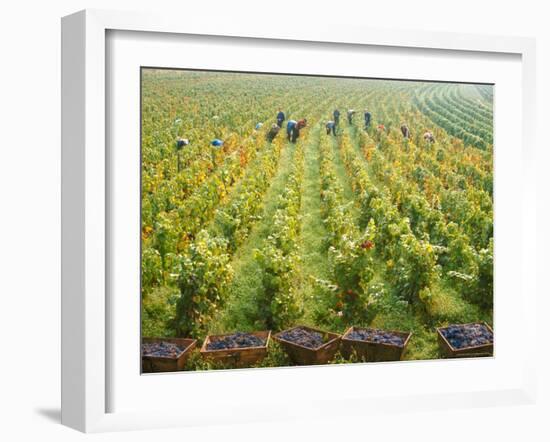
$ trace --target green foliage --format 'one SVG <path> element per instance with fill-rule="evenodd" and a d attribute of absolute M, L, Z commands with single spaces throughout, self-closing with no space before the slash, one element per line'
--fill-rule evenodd
<path fill-rule="evenodd" d="M 179 336 L 203 337 L 209 319 L 216 310 L 224 303 L 226 290 L 232 276 L 232 269 L 229 263 L 230 258 L 227 252 L 227 243 L 224 239 L 210 237 L 207 231 L 203 230 L 197 236 L 196 241 L 191 244 L 181 259 L 178 285 L 180 292 L 180 296 L 177 302 L 176 317 L 176 329 Z"/>
<path fill-rule="evenodd" d="M 354 221 L 349 204 L 343 204 L 343 190 L 337 181 L 334 165 L 334 157 L 326 139 L 322 139 L 320 147 L 321 160 L 320 169 L 322 179 L 321 190 L 322 211 L 325 217 L 324 221 L 327 228 L 329 245 L 328 256 L 330 275 L 330 282 L 315 278 L 317 303 L 320 299 L 328 299 L 330 305 L 320 302 L 322 309 L 317 309 L 316 315 L 319 320 L 325 322 L 333 314 L 346 323 L 353 321 L 364 321 L 374 300 L 369 291 L 369 284 L 374 274 L 372 257 L 376 232 L 376 228 L 372 219 L 364 232 L 360 232 Z M 342 151 L 350 148 L 348 138 L 344 137 L 340 141 L 340 147 Z M 361 191 L 366 189 L 358 186 L 356 190 Z"/>
<path fill-rule="evenodd" d="M 262 286 L 263 290 L 259 302 L 261 315 L 268 329 L 282 329 L 293 323 L 303 313 L 295 295 L 295 284 L 298 274 L 298 239 L 300 228 L 301 187 L 303 178 L 303 147 L 300 141 L 296 147 L 293 170 L 289 176 L 284 191 L 278 198 L 277 209 L 274 215 L 271 232 L 262 248 L 255 250 L 254 256 L 262 271 Z"/>
<path fill-rule="evenodd" d="M 269 186 L 271 179 L 276 172 L 281 150 L 280 140 L 276 140 L 259 159 L 259 163 L 245 177 L 242 182 L 235 197 L 228 206 L 218 209 L 216 219 L 216 227 L 221 235 L 228 240 L 230 249 L 234 252 L 241 243 L 247 238 L 253 225 L 261 217 L 262 203 L 262 196 Z"/>
<path fill-rule="evenodd" d="M 429 299 L 431 286 L 436 282 L 439 274 L 436 251 L 430 243 L 422 240 L 418 240 L 411 232 L 400 237 L 395 249 L 394 258 L 389 260 L 387 264 L 389 280 L 399 296 L 412 303 L 418 300 L 424 301 Z"/>
<path fill-rule="evenodd" d="M 344 290 L 348 295 L 352 292 L 367 292 L 368 285 L 374 275 L 373 264 L 373 250 L 375 246 L 374 240 L 376 236 L 376 228 L 374 222 L 371 220 L 366 230 L 362 233 L 354 229 L 341 236 L 340 241 L 329 249 L 329 261 L 332 275 L 334 280 L 340 289 Z"/>
<path fill-rule="evenodd" d="M 143 337 L 170 337 L 175 335 L 175 331 L 172 324 L 175 313 L 178 296 L 177 289 L 166 287 L 158 288 L 143 296 L 141 308 L 142 316 L 142 325 L 141 332 Z"/>
<path fill-rule="evenodd" d="M 263 293 L 260 299 L 260 315 L 264 320 L 267 328 L 272 329 L 282 329 L 291 324 L 300 314 L 300 310 L 293 293 L 293 285 L 296 277 L 298 258 L 296 253 L 285 254 L 282 249 L 278 248 L 270 241 L 267 245 L 260 250 L 255 250 L 255 258 L 259 264 L 262 270 L 262 277 Z"/>
<path fill-rule="evenodd" d="M 161 257 L 159 251 L 152 247 L 147 247 L 143 249 L 141 257 L 141 275 L 142 293 L 143 297 L 146 293 L 150 292 L 153 287 L 160 285 L 163 281 L 163 266 Z"/>
<path fill-rule="evenodd" d="M 476 147 L 485 150 L 489 149 L 493 142 L 492 127 L 492 114 L 490 118 L 478 111 L 479 106 L 468 102 L 456 94 L 456 88 L 448 87 L 444 89 L 436 87 L 430 86 L 425 87 L 422 91 L 415 96 L 415 103 L 422 112 L 438 125 L 442 127 L 452 135 L 462 139 L 465 143 Z"/>
<path fill-rule="evenodd" d="M 492 308 L 493 304 L 493 241 L 491 238 L 488 249 L 483 249 L 478 252 L 473 251 L 469 257 L 472 261 L 468 271 L 466 274 L 467 268 L 462 271 L 449 271 L 448 276 L 457 281 L 456 285 L 464 298 L 479 305 L 484 308 Z"/>

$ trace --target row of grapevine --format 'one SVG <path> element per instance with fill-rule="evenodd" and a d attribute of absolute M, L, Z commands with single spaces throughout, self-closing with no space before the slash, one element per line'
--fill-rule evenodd
<path fill-rule="evenodd" d="M 396 130 L 377 131 L 371 127 L 368 132 L 358 131 L 359 142 L 367 159 L 374 156 L 370 169 L 376 172 L 377 164 L 380 170 L 374 175 L 387 184 L 394 183 L 386 193 L 408 219 L 415 234 L 421 239 L 428 232 L 428 238 L 438 244 L 438 261 L 445 270 L 445 275 L 455 279 L 455 286 L 466 298 L 486 307 L 492 303 L 492 285 L 486 282 L 492 278 L 492 205 L 490 193 L 479 188 L 482 181 L 492 183 L 492 173 L 488 174 L 477 166 L 491 168 L 491 162 L 485 162 L 478 156 L 486 154 L 475 149 L 453 148 L 451 152 L 443 151 L 425 143 L 419 148 L 409 141 L 403 143 L 401 134 Z M 389 113 L 386 109 L 377 108 L 382 118 L 390 118 L 394 121 L 404 120 L 395 110 Z M 370 204 L 369 196 L 379 191 L 371 185 L 371 189 L 360 200 L 364 208 Z M 439 170 L 437 174 L 421 172 L 426 165 L 435 165 Z M 411 126 L 416 133 L 420 132 L 418 121 L 415 117 Z M 429 203 L 426 194 L 433 194 L 435 199 Z M 368 180 L 363 180 L 362 189 L 368 187 Z M 391 152 L 390 158 L 385 158 L 382 152 Z M 356 178 L 361 175 L 356 169 L 353 174 Z M 453 175 L 457 177 L 453 187 L 451 179 Z M 475 174 L 476 180 L 466 174 Z M 362 218 L 363 226 L 369 220 Z M 419 192 L 410 191 L 415 187 Z M 478 246 L 473 248 L 471 241 Z M 367 212 L 362 210 L 363 218 Z"/>
<path fill-rule="evenodd" d="M 488 150 L 491 144 L 489 134 L 481 128 L 463 121 L 457 114 L 454 108 L 447 108 L 445 104 L 438 103 L 428 87 L 421 92 L 417 92 L 414 98 L 414 102 L 420 111 L 436 124 L 444 128 L 448 133 L 463 140 L 465 144 L 474 146 L 483 150 Z"/>
<path fill-rule="evenodd" d="M 478 248 L 486 247 L 492 235 L 492 201 L 488 193 L 472 186 L 465 185 L 461 188 L 461 181 L 457 183 L 460 188 L 448 189 L 442 186 L 439 178 L 430 176 L 425 169 L 417 164 L 414 158 L 414 153 L 410 155 L 416 148 L 413 144 L 408 143 L 409 154 L 403 150 L 400 145 L 393 145 L 383 152 L 377 149 L 371 157 L 370 165 L 375 177 L 389 187 L 392 197 L 397 204 L 410 205 L 419 205 L 414 201 L 422 200 L 426 209 L 411 218 L 411 221 L 428 222 L 432 220 L 441 221 L 443 216 L 461 226 Z M 417 188 L 417 193 L 411 190 Z M 425 161 L 419 164 L 426 164 Z"/>
<path fill-rule="evenodd" d="M 479 100 L 475 102 L 463 94 L 462 88 L 452 87 L 444 96 L 449 102 L 451 104 L 459 109 L 465 114 L 474 116 L 476 120 L 475 121 L 487 128 L 492 134 L 493 114 L 492 109 L 486 107 Z"/>
<path fill-rule="evenodd" d="M 476 85 L 475 87 L 477 91 L 481 96 L 485 102 L 483 105 L 487 108 L 493 109 L 492 108 L 494 95 L 493 92 L 493 87 L 490 85 Z"/>
<path fill-rule="evenodd" d="M 160 268 L 160 276 L 156 279 L 156 283 L 165 281 L 164 273 L 171 270 L 171 261 L 191 244 L 200 230 L 204 228 L 213 217 L 217 210 L 227 199 L 230 191 L 244 174 L 248 163 L 255 158 L 259 152 L 268 148 L 260 132 L 255 137 L 247 140 L 234 155 L 228 156 L 221 167 L 207 178 L 192 195 L 179 203 L 169 201 L 177 194 L 175 189 L 167 189 L 166 194 L 159 192 L 142 197 L 142 239 L 143 243 L 142 262 L 146 267 Z M 142 282 L 142 286 L 145 291 L 155 283 L 155 277 L 146 278 Z M 168 199 L 167 207 L 158 207 L 164 196 Z M 152 219 L 156 219 L 155 223 L 149 224 Z M 159 260 L 160 264 L 152 265 Z"/>
<path fill-rule="evenodd" d="M 293 167 L 283 191 L 277 199 L 277 208 L 272 220 L 272 229 L 262 248 L 255 250 L 255 259 L 261 269 L 262 275 L 262 291 L 258 296 L 258 301 L 261 317 L 269 329 L 281 329 L 293 323 L 301 314 L 300 304 L 295 295 L 295 284 L 299 270 L 298 244 L 299 240 L 300 224 L 301 189 L 303 177 L 304 153 L 301 139 L 296 145 L 292 161 Z"/>
<path fill-rule="evenodd" d="M 213 87 L 209 80 L 219 76 L 214 73 L 210 74 L 186 73 L 186 84 L 180 82 L 181 74 L 170 71 L 144 70 L 143 75 L 142 106 L 142 241 L 144 277 L 141 282 L 144 294 L 156 286 L 170 282 L 166 275 L 172 270 L 175 259 L 190 243 L 200 230 L 209 223 L 219 207 L 225 203 L 249 164 L 264 147 L 265 129 L 255 130 L 256 123 L 266 121 L 273 117 L 273 109 L 283 103 L 271 95 L 272 88 L 267 84 L 249 86 L 251 82 L 228 80 L 233 84 L 229 92 L 232 98 L 222 103 L 218 99 L 219 87 Z M 189 138 L 191 143 L 180 151 L 176 150 L 175 141 L 178 136 Z M 290 100 L 285 100 L 285 105 L 291 108 L 297 107 L 299 100 L 289 95 Z M 210 146 L 212 138 L 221 138 L 224 142 L 222 147 Z M 271 101 L 272 106 L 264 106 Z"/>
<path fill-rule="evenodd" d="M 365 323 L 371 305 L 374 301 L 369 285 L 374 274 L 372 256 L 373 252 L 375 231 L 373 223 L 363 232 L 356 224 L 350 205 L 354 202 L 346 202 L 343 195 L 343 188 L 336 177 L 333 144 L 327 137 L 322 137 L 319 144 L 320 162 L 322 212 L 325 224 L 329 233 L 328 240 L 328 256 L 330 281 L 320 279 L 316 279 L 318 308 L 316 315 L 319 322 L 326 321 L 327 310 L 344 322 Z"/>
<path fill-rule="evenodd" d="M 257 131 L 252 124 L 246 125 L 248 129 L 239 135 L 234 130 L 242 120 L 237 115 L 233 121 L 229 117 L 223 124 L 218 120 L 201 120 L 204 129 L 200 132 L 194 142 L 183 150 L 184 171 L 178 172 L 175 168 L 176 150 L 172 147 L 175 139 L 171 139 L 170 149 L 165 149 L 162 144 L 154 152 L 161 152 L 161 160 L 146 159 L 146 153 L 152 149 L 143 139 L 142 204 L 142 259 L 145 276 L 142 280 L 142 292 L 146 293 L 156 286 L 169 282 L 166 276 L 171 270 L 175 259 L 193 240 L 198 232 L 212 221 L 219 207 L 225 205 L 251 162 L 266 148 L 265 135 L 269 123 Z M 172 82 L 170 74 L 162 73 L 163 81 L 148 94 L 148 106 L 152 107 L 164 97 L 165 90 Z M 209 146 L 210 129 L 227 123 L 224 130 L 227 136 L 222 147 Z M 236 109 L 249 102 L 250 92 L 243 92 L 228 103 L 224 111 L 241 115 Z M 212 116 L 214 104 L 195 98 L 200 107 L 194 107 L 198 112 Z M 156 127 L 147 119 L 158 115 L 150 109 L 151 115 L 144 111 L 143 137 L 151 132 L 151 127 Z M 293 110 L 286 113 L 301 115 L 297 98 L 289 93 L 287 105 Z M 195 121 L 198 116 L 194 114 L 182 119 L 180 124 L 187 126 Z M 246 115 L 253 115 L 256 104 L 250 103 L 252 107 L 243 107 Z M 256 117 L 268 119 L 268 111 L 262 108 L 261 112 L 255 112 Z M 185 105 L 193 107 L 191 97 L 184 97 Z M 258 88 L 260 97 L 270 88 Z M 209 87 L 203 83 L 197 92 Z M 324 94 L 320 91 L 317 96 L 322 99 Z M 168 125 L 172 122 L 161 120 Z M 249 84 L 244 80 L 243 85 Z"/>
<path fill-rule="evenodd" d="M 217 209 L 214 225 L 217 235 L 225 237 L 228 241 L 230 250 L 234 252 L 237 248 L 246 239 L 255 221 L 259 219 L 263 206 L 263 196 L 270 184 L 272 178 L 276 172 L 283 145 L 282 138 L 277 138 L 266 149 L 255 165 L 247 173 L 242 182 L 236 190 L 234 198 L 224 207 Z"/>
<path fill-rule="evenodd" d="M 431 94 L 432 103 L 441 108 L 450 111 L 448 115 L 452 115 L 453 120 L 459 121 L 461 126 L 467 127 L 473 132 L 489 144 L 493 144 L 492 125 L 492 121 L 487 122 L 476 114 L 464 109 L 459 102 L 456 103 L 452 101 L 448 92 L 444 91 L 438 91 Z"/>
<path fill-rule="evenodd" d="M 391 201 L 403 216 L 407 219 L 413 234 L 418 238 L 424 238 L 436 246 L 437 256 L 437 261 L 451 279 L 458 280 L 456 285 L 459 291 L 466 298 L 484 306 L 490 306 L 492 301 L 492 285 L 486 282 L 492 278 L 492 227 L 491 218 L 487 219 L 485 227 L 481 222 L 486 219 L 482 213 L 476 212 L 480 206 L 475 205 L 464 210 L 467 214 L 478 214 L 462 223 L 446 220 L 443 214 L 451 211 L 433 208 L 428 202 L 423 193 L 417 188 L 416 183 L 406 180 L 406 174 L 401 173 L 401 163 L 393 161 L 394 169 L 380 168 L 375 176 L 378 181 L 383 182 L 387 189 L 386 195 L 391 196 Z M 374 163 L 387 164 L 380 151 L 376 151 L 374 155 L 375 159 Z M 381 205 L 383 211 L 390 212 L 389 204 Z M 488 228 L 487 237 L 483 237 L 483 241 L 477 240 Z M 477 250 L 472 244 L 483 244 Z M 371 169 L 377 172 L 377 166 Z M 473 222 L 478 223 L 474 226 L 470 226 Z M 367 216 L 372 215 L 367 211 Z"/>
<path fill-rule="evenodd" d="M 377 252 L 386 262 L 389 281 L 396 293 L 410 303 L 426 299 L 430 293 L 430 288 L 437 279 L 439 275 L 436 250 L 428 241 L 417 238 L 411 230 L 409 219 L 402 216 L 398 209 L 393 203 L 387 192 L 380 191 L 370 178 L 365 162 L 359 158 L 359 154 L 353 146 L 348 133 L 344 133 L 340 140 L 340 153 L 348 171 L 348 175 L 358 196 L 361 203 L 361 218 L 371 226 L 370 230 L 375 230 L 374 240 Z"/>
<path fill-rule="evenodd" d="M 380 156 L 374 158 L 375 167 L 380 167 L 379 174 L 398 173 L 409 179 L 414 178 L 423 193 L 427 194 L 431 204 L 435 204 L 439 210 L 441 201 L 449 211 L 448 215 L 457 223 L 472 222 L 472 234 L 477 227 L 471 216 L 468 217 L 464 214 L 480 211 L 486 223 L 492 224 L 492 161 L 483 159 L 486 154 L 476 149 L 458 148 L 441 141 L 434 146 L 415 137 L 403 143 L 402 135 L 395 130 L 381 132 L 369 130 L 369 134 L 361 132 L 359 136 L 369 138 L 369 160 L 375 151 L 379 154 L 383 152 L 386 157 Z M 422 133 L 423 122 L 414 116 L 409 116 L 409 126 L 413 134 Z M 394 111 L 389 114 L 386 110 L 385 115 L 399 121 L 400 115 Z M 481 238 L 492 233 L 486 227 L 482 231 Z M 399 161 L 399 169 L 390 164 L 395 161 Z M 363 139 L 361 144 L 365 146 L 367 141 Z"/>

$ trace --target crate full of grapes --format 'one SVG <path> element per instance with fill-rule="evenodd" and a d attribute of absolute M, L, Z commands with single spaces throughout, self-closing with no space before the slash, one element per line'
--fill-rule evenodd
<path fill-rule="evenodd" d="M 345 358 L 349 359 L 353 356 L 362 361 L 373 362 L 396 361 L 401 360 L 411 337 L 412 333 L 399 331 L 389 331 L 372 328 L 350 327 L 346 331 L 342 337 L 342 354 Z"/>
<path fill-rule="evenodd" d="M 437 328 L 439 346 L 442 353 L 447 357 L 480 357 L 493 355 L 493 331 L 491 327 L 485 323 L 470 323 L 466 324 L 453 324 L 446 327 Z"/>
<path fill-rule="evenodd" d="M 335 354 L 339 347 L 341 335 L 305 326 L 297 326 L 274 335 L 274 339 L 280 344 L 293 362 L 299 365 L 309 365 L 326 364 L 334 358 Z"/>
<path fill-rule="evenodd" d="M 260 331 L 248 333 L 238 332 L 227 334 L 207 336 L 200 351 L 201 355 L 206 359 L 215 362 L 237 367 L 245 367 L 252 366 L 262 361 L 267 354 L 269 344 L 271 336 L 271 331 Z"/>
<path fill-rule="evenodd" d="M 142 362 L 142 373 L 184 371 L 185 364 L 190 353 L 195 347 L 197 341 L 193 339 L 181 338 L 142 338 L 141 348 Z"/>

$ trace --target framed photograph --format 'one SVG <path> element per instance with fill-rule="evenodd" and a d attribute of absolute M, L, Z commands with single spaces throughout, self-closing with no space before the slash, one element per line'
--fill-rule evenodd
<path fill-rule="evenodd" d="M 382 406 L 391 413 L 401 409 L 482 406 L 533 401 L 535 378 L 530 356 L 535 351 L 534 223 L 535 178 L 533 173 L 534 40 L 517 38 L 340 28 L 327 33 L 318 27 L 294 29 L 231 25 L 198 20 L 184 25 L 168 17 L 101 11 L 85 11 L 63 18 L 62 297 L 62 422 L 85 432 L 327 416 L 365 414 Z"/>

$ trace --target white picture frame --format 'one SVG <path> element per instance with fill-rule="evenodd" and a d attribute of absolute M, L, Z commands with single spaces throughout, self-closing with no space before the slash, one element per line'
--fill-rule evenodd
<path fill-rule="evenodd" d="M 483 53 L 512 54 L 521 57 L 522 94 L 521 147 L 522 171 L 521 202 L 521 304 L 525 318 L 536 316 L 535 264 L 535 219 L 536 191 L 534 170 L 535 44 L 533 39 L 408 31 L 396 32 L 362 28 L 303 26 L 298 29 L 252 23 L 237 26 L 196 18 L 183 24 L 176 17 L 94 10 L 85 10 L 62 19 L 62 345 L 62 423 L 85 432 L 209 424 L 203 408 L 197 406 L 195 414 L 189 414 L 175 407 L 156 411 L 109 411 L 108 397 L 111 386 L 108 367 L 110 358 L 107 328 L 111 319 L 106 291 L 108 280 L 106 256 L 111 232 L 106 226 L 109 215 L 107 135 L 106 130 L 108 81 L 106 77 L 107 51 L 106 36 L 109 31 L 155 32 L 164 35 L 195 35 L 244 38 L 291 42 L 331 43 L 376 46 L 382 48 L 422 48 L 435 50 Z M 478 405 L 496 405 L 502 403 L 533 403 L 535 392 L 535 368 L 528 355 L 535 351 L 535 322 L 521 319 L 528 338 L 522 361 L 524 368 L 521 384 L 488 391 L 477 390 L 458 394 L 437 394 L 378 397 L 376 407 L 394 411 L 413 408 L 436 408 L 467 407 L 474 402 Z M 261 408 L 248 403 L 249 421 L 255 421 L 302 417 L 323 416 L 328 408 L 323 406 L 338 398 L 330 397 L 323 401 L 317 400 L 311 410 L 271 408 Z M 367 413 L 374 408 L 373 401 L 342 397 L 336 407 L 340 414 Z M 223 423 L 223 412 L 219 409 L 218 421 Z M 292 370 L 285 370 L 287 377 L 293 377 Z M 234 374 L 221 374 L 244 377 L 241 371 Z M 341 368 L 329 367 L 334 372 Z M 361 366 L 354 368 L 356 375 Z"/>

